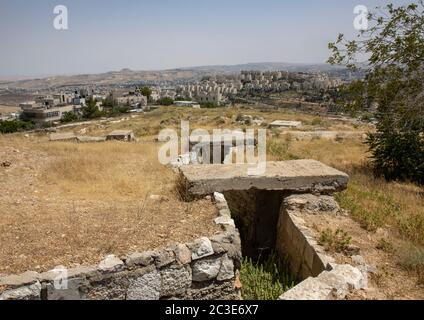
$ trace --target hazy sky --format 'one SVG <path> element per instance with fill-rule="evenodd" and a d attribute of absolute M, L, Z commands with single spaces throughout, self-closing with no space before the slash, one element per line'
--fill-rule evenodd
<path fill-rule="evenodd" d="M 336 38 L 340 32 L 350 35 L 355 33 L 353 26 L 353 10 L 356 5 L 362 4 L 372 8 L 379 5 L 385 5 L 389 1 L 373 0 L 299 0 L 293 1 L 273 0 L 110 0 L 0 0 L 0 77 L 87 73 L 93 73 L 130 68 L 136 70 L 162 69 L 189 66 L 224 64 L 235 64 L 251 62 L 288 62 L 317 63 L 324 62 L 328 56 L 327 44 Z M 69 11 L 69 31 L 56 31 L 53 26 L 53 8 L 59 4 L 66 5 Z M 394 3 L 404 3 L 409 2 L 399 0 Z"/>

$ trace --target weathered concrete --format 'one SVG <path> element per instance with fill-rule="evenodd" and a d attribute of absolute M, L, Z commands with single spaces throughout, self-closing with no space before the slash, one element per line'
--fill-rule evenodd
<path fill-rule="evenodd" d="M 278 120 L 271 123 L 270 123 L 269 127 L 272 128 L 297 128 L 302 126 L 302 122 L 298 121 L 290 121 Z"/>
<path fill-rule="evenodd" d="M 266 174 L 259 176 L 248 176 L 248 170 L 251 166 L 246 164 L 240 165 L 233 164 L 223 165 L 197 165 L 180 168 L 183 182 L 188 193 L 195 195 L 202 195 L 211 194 L 215 192 L 235 191 L 255 189 L 273 191 L 289 191 L 307 193 L 330 193 L 346 189 L 349 178 L 346 174 L 335 169 L 313 160 L 295 160 L 297 161 L 275 162 L 271 162 L 267 163 Z"/>
<path fill-rule="evenodd" d="M 350 265 L 342 265 L 336 264 L 334 259 L 325 252 L 324 248 L 317 243 L 317 234 L 305 225 L 310 214 L 332 215 L 339 214 L 340 208 L 332 197 L 324 196 L 317 196 L 308 194 L 293 195 L 283 200 L 277 231 L 276 250 L 280 256 L 285 256 L 289 257 L 291 272 L 299 279 L 305 280 L 281 296 L 280 300 L 329 300 L 344 299 L 351 291 L 363 289 L 367 287 L 368 274 Z"/>
<path fill-rule="evenodd" d="M 76 141 L 77 139 L 76 135 L 72 132 L 67 132 L 69 133 L 54 133 L 50 134 L 49 140 L 52 141 Z"/>
<path fill-rule="evenodd" d="M 336 300 L 343 299 L 353 290 L 363 289 L 367 287 L 367 278 L 358 269 L 348 265 L 335 265 L 333 269 L 334 270 L 322 272 L 317 278 L 309 278 L 285 293 L 280 298 L 280 300 Z"/>

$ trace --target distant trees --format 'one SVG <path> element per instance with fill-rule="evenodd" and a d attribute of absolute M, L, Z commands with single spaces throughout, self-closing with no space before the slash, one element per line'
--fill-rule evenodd
<path fill-rule="evenodd" d="M 351 111 L 369 110 L 376 109 L 375 116 L 377 121 L 376 132 L 368 134 L 367 142 L 372 156 L 372 162 L 376 175 L 382 175 L 389 180 L 409 180 L 424 184 L 424 0 L 418 0 L 408 5 L 399 7 L 389 4 L 377 14 L 369 13 L 371 28 L 360 33 L 357 40 L 347 41 L 343 35 L 339 35 L 338 39 L 329 45 L 332 54 L 328 61 L 333 64 L 339 64 L 344 65 L 353 70 L 359 69 L 358 56 L 369 56 L 368 64 L 365 70 L 366 74 L 365 79 L 354 82 L 344 88 L 341 102 Z"/>
<path fill-rule="evenodd" d="M 148 87 L 143 87 L 139 89 L 140 94 L 146 97 L 149 101 L 151 100 L 152 90 Z"/>
<path fill-rule="evenodd" d="M 73 112 L 65 112 L 62 117 L 60 121 L 62 122 L 60 123 L 68 123 L 73 122 L 78 120 L 78 116 Z"/>
<path fill-rule="evenodd" d="M 200 104 L 201 108 L 218 108 L 221 107 L 216 104 L 212 102 L 205 102 Z"/>
<path fill-rule="evenodd" d="M 6 134 L 9 133 L 14 133 L 20 131 L 31 130 L 35 128 L 35 124 L 34 123 L 29 121 L 15 120 L 8 120 L 6 121 L 0 121 L 0 133 Z"/>
<path fill-rule="evenodd" d="M 182 97 L 180 96 L 176 98 L 175 101 L 192 101 L 192 99 L 188 97 Z"/>
<path fill-rule="evenodd" d="M 173 104 L 174 102 L 174 100 L 173 99 L 168 97 L 164 97 L 164 98 L 159 99 L 157 103 L 160 105 L 169 106 Z"/>
<path fill-rule="evenodd" d="M 86 106 L 82 108 L 82 114 L 84 119 L 92 119 L 99 118 L 105 116 L 105 113 L 99 110 L 96 100 L 95 100 L 91 98 L 86 101 Z"/>

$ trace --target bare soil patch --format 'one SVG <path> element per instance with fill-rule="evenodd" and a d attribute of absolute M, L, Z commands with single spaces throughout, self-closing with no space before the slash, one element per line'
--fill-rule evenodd
<path fill-rule="evenodd" d="M 176 173 L 158 163 L 157 156 L 157 145 L 150 143 L 132 143 L 110 142 L 100 144 L 50 143 L 45 136 L 32 136 L 28 138 L 17 136 L 0 136 L 0 163 L 7 163 L 7 166 L 0 166 L 0 268 L 0 274 L 14 274 L 31 270 L 41 272 L 49 270 L 59 265 L 72 266 L 97 264 L 106 254 L 124 255 L 132 252 L 156 249 L 177 242 L 187 242 L 199 237 L 211 235 L 220 230 L 212 223 L 217 214 L 211 201 L 206 199 L 188 203 L 181 202 L 174 190 Z"/>

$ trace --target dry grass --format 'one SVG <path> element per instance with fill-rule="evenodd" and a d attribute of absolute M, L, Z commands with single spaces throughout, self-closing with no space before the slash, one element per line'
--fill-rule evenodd
<path fill-rule="evenodd" d="M 8 168 L 0 168 L 0 186 L 2 190 L 0 197 L 0 273 L 9 274 L 28 270 L 45 271 L 59 265 L 73 266 L 97 263 L 107 254 L 125 255 L 132 252 L 159 248 L 175 242 L 190 241 L 200 236 L 212 234 L 218 230 L 211 221 L 217 216 L 211 201 L 203 200 L 187 203 L 180 201 L 174 190 L 176 176 L 173 171 L 159 164 L 157 160 L 157 145 L 152 143 L 131 143 L 109 142 L 101 144 L 77 144 L 69 142 L 49 143 L 46 137 L 33 136 L 27 139 L 16 135 L 0 137 L 0 160 L 9 161 L 12 165 Z"/>
<path fill-rule="evenodd" d="M 95 261 L 107 253 L 125 253 L 132 250 L 161 246 L 169 241 L 192 237 L 199 232 L 214 232 L 205 228 L 204 220 L 212 218 L 204 203 L 185 204 L 179 201 L 173 190 L 175 176 L 173 172 L 159 165 L 156 158 L 156 145 L 152 143 L 161 129 L 168 128 L 179 129 L 181 120 L 188 120 L 192 129 L 199 128 L 210 130 L 217 128 L 247 128 L 236 123 L 237 114 L 242 114 L 263 117 L 267 123 L 277 120 L 300 120 L 311 130 L 318 128 L 337 131 L 367 131 L 368 126 L 358 126 L 314 116 L 299 114 L 289 111 L 271 111 L 265 112 L 249 109 L 226 109 L 196 110 L 169 107 L 119 123 L 102 123 L 90 125 L 80 125 L 72 129 L 76 133 L 85 128 L 88 135 L 102 135 L 116 129 L 133 129 L 142 142 L 134 144 L 112 143 L 98 144 L 49 143 L 45 136 L 32 136 L 27 139 L 19 135 L 0 137 L 0 152 L 7 150 L 1 157 L 12 162 L 12 168 L 0 168 L 0 187 L 4 190 L 0 196 L 0 273 L 11 273 L 30 265 L 45 269 L 64 263 L 82 263 L 86 261 Z M 338 195 L 339 202 L 351 215 L 362 231 L 351 230 L 354 241 L 361 237 L 364 247 L 371 245 L 369 256 L 379 256 L 375 263 L 388 264 L 392 273 L 400 272 L 403 259 L 400 252 L 413 252 L 407 248 L 415 247 L 421 250 L 424 244 L 424 189 L 409 183 L 388 182 L 373 177 L 371 170 L 367 166 L 367 149 L 359 138 L 340 141 L 317 139 L 310 141 L 297 141 L 274 130 L 270 130 L 268 142 L 268 160 L 283 160 L 301 158 L 315 159 L 346 172 L 352 177 L 348 190 Z M 168 198 L 157 202 L 149 199 L 149 194 L 164 194 Z M 383 240 L 394 246 L 388 250 L 382 245 Z M 46 264 L 45 255 L 57 257 Z M 399 290 L 408 290 L 409 280 Z M 401 286 L 403 282 L 398 280 L 395 286 Z M 349 230 L 347 222 L 342 228 Z M 396 278 L 384 276 L 382 280 Z M 12 152 L 16 147 L 21 153 Z"/>

